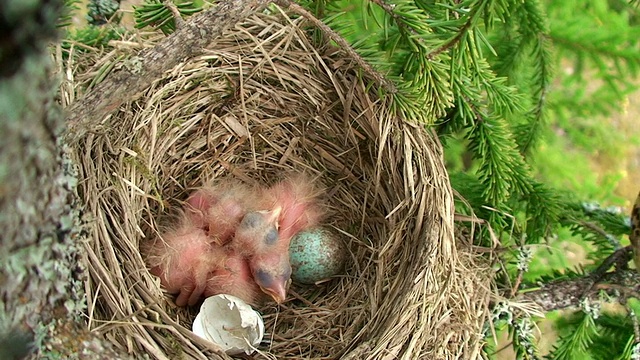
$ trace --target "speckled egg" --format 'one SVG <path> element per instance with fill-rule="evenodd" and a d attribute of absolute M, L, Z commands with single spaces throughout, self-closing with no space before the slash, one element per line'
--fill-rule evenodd
<path fill-rule="evenodd" d="M 298 233 L 292 240 L 289 248 L 292 271 L 291 279 L 295 282 L 305 284 L 312 284 L 338 274 L 342 272 L 348 255 L 346 248 L 342 240 L 333 232 L 325 228 L 314 228 Z"/>

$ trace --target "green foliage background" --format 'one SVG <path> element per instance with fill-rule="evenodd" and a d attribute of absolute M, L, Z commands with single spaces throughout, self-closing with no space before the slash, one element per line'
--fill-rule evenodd
<path fill-rule="evenodd" d="M 500 236 L 502 246 L 518 249 L 504 256 L 502 284 L 507 287 L 519 273 L 524 277 L 523 289 L 536 283 L 583 275 L 617 248 L 627 244 L 625 235 L 629 233 L 628 213 L 619 208 L 633 201 L 616 191 L 625 176 L 620 159 L 634 154 L 628 150 L 640 144 L 639 134 L 626 132 L 611 121 L 637 89 L 637 75 L 640 58 L 638 12 L 634 5 L 623 1 L 465 1 L 455 2 L 415 1 L 341 1 L 309 1 L 308 6 L 351 42 L 359 52 L 398 85 L 397 102 L 406 115 L 436 126 L 444 144 L 452 184 L 472 205 L 474 214 L 489 220 Z M 560 359 L 630 357 L 634 343 L 631 321 L 622 315 L 596 312 L 548 314 L 557 321 L 558 340 L 547 356 Z M 541 356 L 528 329 L 513 320 L 504 327 L 511 337 L 517 358 L 537 358 Z M 585 221 L 597 225 L 609 234 L 605 238 L 582 225 Z M 481 233 L 477 243 L 488 243 L 487 233 Z M 488 345 L 486 354 L 490 357 L 495 348 Z M 460 203 L 457 211 L 468 212 L 467 208 Z M 410 104 L 426 104 L 420 109 L 414 109 Z M 599 161 L 610 166 L 594 166 Z"/>

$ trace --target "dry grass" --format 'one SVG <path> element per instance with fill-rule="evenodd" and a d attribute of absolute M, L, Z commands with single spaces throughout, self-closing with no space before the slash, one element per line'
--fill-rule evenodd
<path fill-rule="evenodd" d="M 154 239 L 163 219 L 193 189 L 212 179 L 230 176 L 249 183 L 273 183 L 283 172 L 302 171 L 318 176 L 329 190 L 326 196 L 332 214 L 328 223 L 343 233 L 352 257 L 345 275 L 313 287 L 293 287 L 290 301 L 279 307 L 263 307 L 268 339 L 257 358 L 445 359 L 477 358 L 490 290 L 488 268 L 479 266 L 471 254 L 454 240 L 453 199 L 439 144 L 425 129 L 395 115 L 387 98 L 380 98 L 340 50 L 329 47 L 316 49 L 306 35 L 303 21 L 279 14 L 254 16 L 217 41 L 200 57 L 184 63 L 156 81 L 140 98 L 123 106 L 107 121 L 102 132 L 90 134 L 73 149 L 80 168 L 80 191 L 91 219 L 89 226 L 91 241 L 86 244 L 89 277 L 85 284 L 89 303 L 88 326 L 130 353 L 148 353 L 154 359 L 198 358 L 225 358 L 189 331 L 196 309 L 176 308 L 146 268 L 139 251 L 140 243 Z M 63 98 L 72 99 L 97 76 L 96 69 L 134 48 L 122 48 L 108 54 L 93 54 L 95 65 L 69 66 L 68 81 L 62 88 Z M 153 42 L 150 36 L 140 36 L 134 41 Z"/>

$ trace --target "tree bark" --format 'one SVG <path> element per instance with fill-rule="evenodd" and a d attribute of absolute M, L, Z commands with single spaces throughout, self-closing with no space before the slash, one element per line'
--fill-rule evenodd
<path fill-rule="evenodd" d="M 581 277 L 545 284 L 539 289 L 532 291 L 521 293 L 518 299 L 533 301 L 547 311 L 579 306 L 584 299 L 598 301 L 600 291 L 604 291 L 611 297 L 623 303 L 630 297 L 640 298 L 640 275 L 638 271 L 640 263 L 640 195 L 639 193 L 632 209 L 631 216 L 631 231 L 629 237 L 631 245 L 617 250 L 605 259 L 594 272 Z M 628 269 L 628 262 L 633 259 L 636 265 L 636 269 Z M 613 271 L 609 270 L 613 267 Z"/>
<path fill-rule="evenodd" d="M 77 139 L 88 131 L 95 131 L 106 117 L 123 102 L 137 95 L 179 62 L 202 53 L 202 48 L 227 29 L 267 4 L 267 0 L 229 0 L 218 2 L 214 8 L 196 16 L 163 42 L 131 59 L 70 108 L 65 122 L 60 108 L 54 101 L 55 89 L 50 72 L 51 66 L 46 46 L 56 32 L 56 24 L 62 4 L 61 0 L 38 0 L 26 3 L 21 0 L 0 1 L 0 163 L 0 264 L 0 359 L 18 359 L 31 354 L 49 358 L 130 359 L 125 349 L 116 349 L 104 339 L 95 338 L 86 328 L 83 318 L 86 308 L 83 291 L 85 272 L 81 248 L 84 235 L 79 202 L 77 197 L 75 167 L 65 154 L 65 140 Z"/>
<path fill-rule="evenodd" d="M 606 273 L 602 277 L 596 284 L 591 277 L 587 276 L 568 280 L 552 282 L 544 285 L 539 289 L 522 293 L 518 296 L 518 300 L 526 300 L 534 302 L 540 306 L 545 311 L 549 311 L 580 306 L 580 302 L 584 299 L 588 299 L 594 301 L 599 301 L 599 295 L 600 291 L 604 291 L 614 299 L 619 299 L 623 302 L 630 297 L 640 298 L 640 274 L 632 269 L 624 269 Z"/>
<path fill-rule="evenodd" d="M 79 320 L 85 308 L 83 296 L 83 269 L 80 252 L 82 229 L 75 191 L 76 180 L 73 164 L 65 157 L 63 148 L 58 141 L 64 129 L 64 120 L 59 107 L 54 101 L 55 89 L 50 72 L 51 68 L 46 46 L 56 32 L 56 24 L 61 6 L 61 1 L 45 0 L 26 2 L 20 0 L 0 1 L 0 265 L 0 359 L 20 359 L 31 353 L 37 356 L 59 358 L 127 358 L 118 354 L 104 340 L 93 338 Z"/>
<path fill-rule="evenodd" d="M 227 0 L 217 2 L 215 6 L 209 10 L 196 15 L 164 40 L 151 49 L 146 50 L 124 62 L 121 67 L 113 72 L 101 83 L 96 86 L 91 92 L 71 106 L 68 112 L 68 134 L 70 142 L 79 138 L 88 132 L 98 131 L 101 126 L 108 127 L 103 121 L 124 102 L 136 97 L 154 81 L 161 78 L 165 72 L 171 69 L 184 60 L 197 56 L 203 52 L 203 48 L 229 28 L 248 16 L 259 10 L 268 4 L 269 0 Z"/>

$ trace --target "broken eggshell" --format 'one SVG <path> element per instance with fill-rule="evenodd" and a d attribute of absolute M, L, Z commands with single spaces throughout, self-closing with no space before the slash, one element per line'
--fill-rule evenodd
<path fill-rule="evenodd" d="M 240 299 L 230 295 L 222 294 L 209 297 L 204 301 L 193 323 L 192 330 L 195 334 L 218 345 L 229 355 L 236 355 L 244 352 L 248 355 L 252 353 L 262 340 L 264 333 L 264 323 L 259 313 L 253 310 L 250 306 Z"/>

